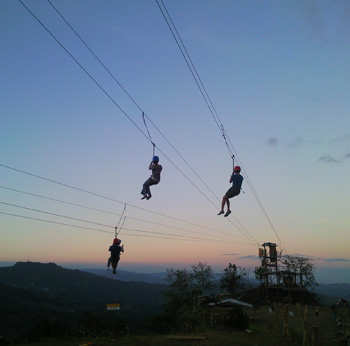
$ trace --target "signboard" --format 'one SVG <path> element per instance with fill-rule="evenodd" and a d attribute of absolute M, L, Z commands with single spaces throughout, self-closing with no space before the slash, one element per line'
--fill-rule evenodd
<path fill-rule="evenodd" d="M 120 310 L 120 304 L 107 304 L 107 310 Z"/>

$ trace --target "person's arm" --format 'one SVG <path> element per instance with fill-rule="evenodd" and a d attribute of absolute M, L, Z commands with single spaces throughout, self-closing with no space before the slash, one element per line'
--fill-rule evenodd
<path fill-rule="evenodd" d="M 153 170 L 152 169 L 154 165 L 154 164 L 152 161 L 149 166 L 149 170 Z"/>
<path fill-rule="evenodd" d="M 229 183 L 232 183 L 233 179 L 232 177 L 234 176 L 232 174 L 230 177 Z"/>

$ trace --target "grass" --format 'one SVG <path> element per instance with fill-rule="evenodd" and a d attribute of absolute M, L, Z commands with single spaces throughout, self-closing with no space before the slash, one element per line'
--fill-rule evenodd
<path fill-rule="evenodd" d="M 201 333 L 187 333 L 182 335 L 197 335 L 205 336 L 206 340 L 169 340 L 166 335 L 126 335 L 114 339 L 110 338 L 91 338 L 53 341 L 53 340 L 43 341 L 39 343 L 31 343 L 30 346 L 73 346 L 88 345 L 89 341 L 91 346 L 110 346 L 114 345 L 123 346 L 163 346 L 161 345 L 174 346 L 192 345 L 201 346 L 264 346 L 268 344 L 270 346 L 286 346 L 303 345 L 303 326 L 296 305 L 288 305 L 288 309 L 293 315 L 288 313 L 287 322 L 289 337 L 284 337 L 282 332 L 283 328 L 282 318 L 280 312 L 278 315 L 278 323 L 276 324 L 275 314 L 269 314 L 269 308 L 265 306 L 255 310 L 251 310 L 247 311 L 251 320 L 249 328 L 250 332 L 244 331 L 229 331 L 224 329 L 219 326 L 214 326 L 213 330 Z M 319 314 L 315 317 L 315 306 L 309 306 L 307 316 L 307 326 L 310 343 L 311 346 L 311 332 L 312 326 L 317 325 L 318 329 L 318 346 L 329 346 L 344 345 L 336 341 L 337 327 L 336 323 L 332 318 L 332 310 L 330 306 L 319 306 Z M 342 314 L 346 308 L 338 308 L 338 315 Z M 22 344 L 22 346 L 30 344 Z"/>

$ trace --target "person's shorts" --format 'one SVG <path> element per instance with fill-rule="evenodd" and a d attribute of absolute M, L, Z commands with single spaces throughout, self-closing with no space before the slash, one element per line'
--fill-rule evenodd
<path fill-rule="evenodd" d="M 118 263 L 120 259 L 120 257 L 110 257 L 111 261 L 111 263 Z"/>
<path fill-rule="evenodd" d="M 240 188 L 238 188 L 233 186 L 226 192 L 225 196 L 228 198 L 231 198 L 238 195 L 240 192 Z"/>

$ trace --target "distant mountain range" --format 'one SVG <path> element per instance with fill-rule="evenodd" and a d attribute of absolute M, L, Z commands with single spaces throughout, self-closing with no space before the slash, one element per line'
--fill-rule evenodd
<path fill-rule="evenodd" d="M 115 279 L 126 282 L 141 282 L 153 284 L 169 284 L 166 280 L 167 274 L 166 272 L 152 273 L 139 273 L 127 271 L 119 270 L 117 271 L 117 275 L 113 275 L 110 270 L 100 269 L 81 269 L 83 271 L 95 274 L 101 276 L 110 278 Z M 251 286 L 256 286 L 260 283 L 255 279 L 251 279 L 249 280 L 243 279 L 246 285 Z M 218 273 L 213 273 L 212 281 L 217 282 L 221 280 L 222 274 Z"/>
<path fill-rule="evenodd" d="M 100 276 L 107 277 L 118 280 L 128 282 L 141 282 L 153 284 L 167 284 L 166 280 L 166 272 L 160 273 L 153 273 L 149 274 L 132 272 L 119 270 L 116 276 L 112 275 L 111 271 L 100 269 L 85 269 L 83 270 Z M 322 298 L 322 301 L 328 304 L 335 303 L 339 297 L 350 301 L 350 284 L 344 283 L 339 284 L 319 284 L 318 286 L 314 287 L 313 291 Z M 246 285 L 254 287 L 259 285 L 259 282 L 255 279 L 251 279 L 246 284 Z M 222 275 L 216 272 L 213 276 L 213 281 L 219 281 Z"/>
<path fill-rule="evenodd" d="M 324 296 L 327 298 L 331 298 L 332 302 L 336 302 L 337 299 L 341 298 L 346 300 L 350 300 L 350 284 L 344 283 L 340 283 L 342 284 L 319 284 L 315 289 L 316 294 Z"/>
<path fill-rule="evenodd" d="M 141 282 L 151 284 L 167 284 L 166 279 L 166 272 L 160 273 L 146 273 L 148 274 L 125 271 L 121 270 L 117 270 L 117 274 L 115 275 L 112 274 L 112 270 L 100 269 L 82 269 L 82 271 L 94 274 L 100 276 L 125 282 Z"/>

